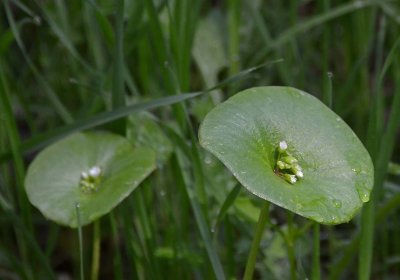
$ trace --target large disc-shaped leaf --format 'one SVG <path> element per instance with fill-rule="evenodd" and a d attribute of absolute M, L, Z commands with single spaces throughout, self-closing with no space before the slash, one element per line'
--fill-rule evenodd
<path fill-rule="evenodd" d="M 30 202 L 40 210 L 44 216 L 60 224 L 78 227 L 76 206 L 79 202 L 81 225 L 87 224 L 110 211 L 134 190 L 155 168 L 155 153 L 149 149 L 134 149 L 126 139 L 120 136 L 109 133 L 77 133 L 46 148 L 37 156 L 29 167 L 25 183 L 26 189 Z M 81 173 L 89 170 L 94 166 L 100 167 L 103 175 L 96 191 L 88 193 L 82 191 L 80 187 Z"/>
<path fill-rule="evenodd" d="M 302 91 L 287 87 L 258 87 L 240 92 L 215 108 L 204 119 L 199 132 L 200 144 L 223 162 L 243 186 L 254 194 L 275 204 L 290 210 L 298 214 L 324 224 L 335 224 L 349 221 L 364 202 L 368 201 L 373 184 L 373 167 L 369 154 L 354 133 L 344 121 L 316 98 Z M 292 185 L 274 172 L 276 158 L 275 153 L 280 141 L 286 141 L 290 153 L 296 158 L 303 169 L 304 177 Z"/>

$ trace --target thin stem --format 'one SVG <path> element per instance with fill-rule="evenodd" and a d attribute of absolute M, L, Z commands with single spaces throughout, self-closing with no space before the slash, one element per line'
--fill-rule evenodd
<path fill-rule="evenodd" d="M 269 216 L 269 207 L 270 203 L 267 201 L 265 201 L 261 209 L 259 219 L 257 225 L 255 234 L 250 251 L 247 262 L 244 276 L 243 280 L 249 280 L 253 278 L 253 274 L 256 262 L 256 259 L 262 235 Z"/>
<path fill-rule="evenodd" d="M 98 279 L 99 272 L 100 254 L 100 244 L 101 236 L 100 227 L 100 223 L 98 219 L 94 223 L 94 228 L 93 247 L 92 261 L 91 274 L 91 280 L 95 280 Z"/>
<path fill-rule="evenodd" d="M 84 280 L 84 273 L 83 254 L 83 242 L 82 231 L 80 215 L 80 204 L 78 203 L 76 203 L 76 211 L 78 227 L 78 234 L 79 246 L 80 272 L 80 279 L 83 280 Z"/>
<path fill-rule="evenodd" d="M 296 279 L 296 260 L 295 256 L 294 247 L 295 240 L 293 232 L 293 212 L 288 211 L 288 223 L 287 221 L 288 228 L 288 232 L 286 236 L 287 251 L 290 265 L 290 279 L 292 279 L 292 280 Z"/>
<path fill-rule="evenodd" d="M 122 259 L 121 254 L 119 248 L 118 231 L 117 220 L 113 211 L 110 214 L 110 219 L 111 229 L 115 252 L 114 255 L 114 264 L 113 262 L 114 269 L 114 279 L 123 279 L 122 266 Z"/>
<path fill-rule="evenodd" d="M 317 280 L 321 279 L 320 270 L 320 228 L 319 223 L 314 222 L 314 226 L 313 229 L 314 233 L 313 240 L 313 257 L 312 276 L 312 280 Z"/>
<path fill-rule="evenodd" d="M 322 92 L 324 92 L 323 101 L 328 107 L 332 109 L 332 80 L 333 76 L 332 72 L 327 72 L 327 82 L 326 89 Z"/>

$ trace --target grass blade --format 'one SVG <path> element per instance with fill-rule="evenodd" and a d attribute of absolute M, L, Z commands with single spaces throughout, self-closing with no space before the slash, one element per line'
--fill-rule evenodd
<path fill-rule="evenodd" d="M 315 27 L 323 25 L 326 22 L 342 16 L 360 9 L 366 8 L 371 6 L 375 6 L 379 5 L 383 1 L 375 1 L 377 0 L 367 1 L 359 0 L 344 4 L 327 12 L 317 16 L 315 16 L 308 20 L 304 22 L 297 24 L 283 32 L 275 40 L 271 40 L 270 44 L 265 48 L 259 52 L 257 54 L 253 60 L 253 63 L 261 60 L 261 58 L 265 57 L 270 51 L 279 49 L 284 45 L 289 43 L 293 38 L 298 36 L 302 34 Z"/>
<path fill-rule="evenodd" d="M 173 163 L 172 167 L 175 179 L 177 183 L 185 187 L 187 196 L 189 199 L 192 209 L 194 213 L 196 222 L 201 235 L 209 257 L 212 266 L 215 274 L 216 279 L 221 280 L 225 279 L 225 277 L 223 269 L 211 238 L 210 232 L 208 228 L 207 224 L 200 207 L 195 196 L 194 197 L 193 191 L 186 183 L 182 173 L 182 167 L 175 154 L 173 157 Z"/>
<path fill-rule="evenodd" d="M 21 38 L 15 21 L 9 6 L 9 0 L 5 0 L 4 3 L 6 14 L 12 31 L 15 39 L 24 57 L 36 78 L 43 88 L 49 100 L 52 104 L 56 110 L 56 111 L 64 121 L 66 123 L 71 123 L 73 119 L 72 116 L 66 108 L 62 103 L 56 94 L 50 86 L 46 81 L 44 77 L 40 74 L 37 68 L 34 64 L 30 58 L 28 54 Z"/>
<path fill-rule="evenodd" d="M 218 215 L 214 224 L 213 227 L 216 230 L 217 227 L 224 217 L 227 212 L 234 203 L 239 194 L 241 189 L 241 185 L 239 184 L 237 184 L 230 192 L 222 205 L 219 211 Z"/>

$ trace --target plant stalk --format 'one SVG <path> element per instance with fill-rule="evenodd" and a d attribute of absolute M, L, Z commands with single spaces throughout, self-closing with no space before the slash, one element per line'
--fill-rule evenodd
<path fill-rule="evenodd" d="M 313 229 L 314 233 L 313 240 L 313 256 L 312 275 L 312 280 L 317 280 L 321 279 L 320 270 L 320 224 L 315 222 L 314 225 Z"/>
<path fill-rule="evenodd" d="M 253 274 L 256 262 L 257 255 L 260 244 L 261 239 L 269 216 L 269 207 L 270 203 L 267 201 L 265 201 L 261 209 L 259 219 L 256 228 L 255 236 L 254 237 L 251 248 L 248 258 L 247 262 L 244 276 L 243 280 L 249 280 L 253 278 Z"/>
<path fill-rule="evenodd" d="M 83 280 L 84 280 L 84 271 L 83 252 L 83 242 L 82 231 L 80 213 L 80 207 L 79 203 L 76 203 L 76 211 L 78 227 L 78 233 L 79 251 L 80 269 L 80 279 Z"/>
<path fill-rule="evenodd" d="M 101 221 L 98 220 L 94 221 L 94 226 L 93 231 L 94 229 L 93 244 L 92 260 L 91 275 L 91 280 L 97 280 L 98 278 L 99 273 L 100 253 L 100 243 L 101 237 L 100 226 L 100 222 Z"/>

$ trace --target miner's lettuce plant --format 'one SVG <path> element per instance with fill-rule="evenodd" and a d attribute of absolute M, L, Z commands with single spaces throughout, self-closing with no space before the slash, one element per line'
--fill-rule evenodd
<path fill-rule="evenodd" d="M 124 137 L 105 132 L 88 132 L 75 134 L 55 143 L 42 151 L 30 165 L 26 178 L 25 184 L 28 197 L 32 204 L 38 208 L 45 217 L 62 225 L 73 227 L 83 226 L 94 221 L 103 215 L 108 213 L 133 191 L 155 168 L 155 153 L 148 148 L 134 148 Z M 80 211 L 80 217 L 77 216 L 77 205 Z"/>
<path fill-rule="evenodd" d="M 287 87 L 259 87 L 242 91 L 216 107 L 206 116 L 200 127 L 199 136 L 201 145 L 221 160 L 243 186 L 253 194 L 265 200 L 320 223 L 329 225 L 347 222 L 352 219 L 363 204 L 369 200 L 374 178 L 373 164 L 367 151 L 350 127 L 337 115 L 316 98 L 300 90 Z M 255 255 L 268 215 L 268 202 L 261 210 L 257 231 L 255 235 L 244 278 L 251 280 L 255 263 Z"/>
<path fill-rule="evenodd" d="M 316 98 L 300 90 L 286 87 L 260 87 L 246 90 L 235 95 L 211 111 L 204 120 L 200 129 L 199 136 L 201 145 L 221 160 L 244 187 L 257 196 L 303 216 L 324 224 L 337 224 L 349 221 L 369 198 L 373 183 L 373 167 L 369 154 L 355 134 L 343 120 Z M 296 173 L 302 175 L 296 177 Z"/>
<path fill-rule="evenodd" d="M 400 243 L 398 211 L 400 204 L 398 165 L 399 151 L 398 131 L 400 120 L 400 74 L 397 6 L 391 0 L 331 1 L 267 1 L 189 1 L 184 0 L 164 1 L 28 1 L 6 0 L 0 3 L 0 220 L 0 279 L 56 279 L 60 277 L 102 279 L 241 279 L 294 279 L 343 279 L 396 278 L 400 273 L 398 262 Z M 309 91 L 313 96 L 293 88 L 278 87 L 256 88 L 268 85 L 286 85 Z M 366 147 L 374 165 L 374 175 L 369 158 L 358 137 Z"/>

